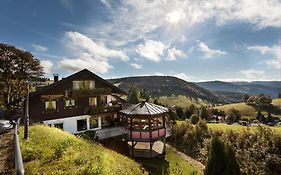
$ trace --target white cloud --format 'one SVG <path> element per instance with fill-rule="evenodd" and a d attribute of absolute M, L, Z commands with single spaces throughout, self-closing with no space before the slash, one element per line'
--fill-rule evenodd
<path fill-rule="evenodd" d="M 34 51 L 40 52 L 44 52 L 48 51 L 48 48 L 41 45 L 36 44 L 32 44 L 32 47 L 36 50 Z"/>
<path fill-rule="evenodd" d="M 182 79 L 186 81 L 193 81 L 194 79 L 194 77 L 193 76 L 189 76 L 184 73 L 180 73 L 173 75 L 178 78 Z"/>
<path fill-rule="evenodd" d="M 118 58 L 125 61 L 129 60 L 128 56 L 122 51 L 118 50 L 110 49 L 106 47 L 103 43 L 97 43 L 93 40 L 85 35 L 82 34 L 77 32 L 66 32 L 65 37 L 67 46 L 74 50 L 76 50 L 89 53 L 93 55 L 93 56 L 104 60 L 110 58 Z"/>
<path fill-rule="evenodd" d="M 103 4 L 108 8 L 110 9 L 111 7 L 111 1 L 109 0 L 100 0 L 102 4 Z"/>
<path fill-rule="evenodd" d="M 69 10 L 73 9 L 72 8 L 72 0 L 60 0 L 60 2 L 64 7 L 65 8 Z"/>
<path fill-rule="evenodd" d="M 65 58 L 61 60 L 59 64 L 61 68 L 72 71 L 77 71 L 86 68 L 94 72 L 99 73 L 105 73 L 114 66 L 109 65 L 109 59 L 114 58 L 120 59 L 124 61 L 130 60 L 127 56 L 123 51 L 111 49 L 107 48 L 103 43 L 97 43 L 87 36 L 77 32 L 66 32 L 65 36 L 65 40 L 64 45 L 71 50 L 69 50 L 75 58 L 69 59 L 71 58 Z"/>
<path fill-rule="evenodd" d="M 106 61 L 104 60 L 95 59 L 92 54 L 86 53 L 82 53 L 79 57 L 79 58 L 74 59 L 70 59 L 64 58 L 64 59 L 60 61 L 60 66 L 63 70 L 64 69 L 71 71 L 78 71 L 86 68 L 96 73 L 105 73 L 110 69 L 113 67 Z"/>
<path fill-rule="evenodd" d="M 191 0 L 159 0 L 155 1 L 125 0 L 121 0 L 119 4 L 115 7 L 110 9 L 109 14 L 110 12 L 109 18 L 111 21 L 99 26 L 99 28 L 91 26 L 85 30 L 95 36 L 102 36 L 104 41 L 111 43 L 115 43 L 125 45 L 139 40 L 145 38 L 152 33 L 160 29 L 165 32 L 158 34 L 165 37 L 169 31 L 169 23 L 174 22 L 179 23 L 176 29 L 192 27 L 196 24 L 205 22 L 208 20 L 215 20 L 217 25 L 223 25 L 227 23 L 240 22 L 251 24 L 256 29 L 260 29 L 268 27 L 281 27 L 281 4 L 280 0 L 259 0 L 258 2 L 251 0 L 209 0 L 211 1 L 199 0 L 195 1 Z M 179 38 L 184 34 L 186 34 L 186 30 L 171 30 L 172 32 L 171 37 Z M 108 0 L 101 0 L 107 5 Z M 156 38 L 148 37 L 152 39 Z"/>
<path fill-rule="evenodd" d="M 267 78 L 264 71 L 257 70 L 253 69 L 250 69 L 246 70 L 241 70 L 240 73 L 243 77 L 244 79 L 248 81 L 257 80 L 265 79 Z"/>
<path fill-rule="evenodd" d="M 147 58 L 147 59 L 155 62 L 159 62 L 161 60 L 161 56 L 163 56 L 164 52 L 164 50 L 168 47 L 160 41 L 148 40 L 146 40 L 144 44 L 139 44 L 137 47 L 136 52 L 142 56 L 142 57 Z"/>
<path fill-rule="evenodd" d="M 173 61 L 171 60 L 176 60 L 177 57 L 186 57 L 187 55 L 181 50 L 179 50 L 173 47 L 173 48 L 168 49 L 167 54 L 167 56 L 168 60 Z"/>
<path fill-rule="evenodd" d="M 261 53 L 263 55 L 269 54 L 273 56 L 274 57 L 268 60 L 263 61 L 263 63 L 265 63 L 270 66 L 277 69 L 281 69 L 281 46 L 279 45 L 273 45 L 272 47 L 256 45 L 255 46 L 251 46 L 247 48 L 250 50 L 252 50 Z"/>
<path fill-rule="evenodd" d="M 45 73 L 48 74 L 52 73 L 53 68 L 54 64 L 50 61 L 48 60 L 43 60 L 41 61 L 40 62 L 41 67 L 42 66 Z"/>
<path fill-rule="evenodd" d="M 204 58 L 209 58 L 216 57 L 226 54 L 226 53 L 227 52 L 216 49 L 211 49 L 204 43 L 200 41 L 197 41 L 197 46 L 200 50 L 201 51 L 203 52 L 204 56 Z"/>
<path fill-rule="evenodd" d="M 142 69 L 144 67 L 142 65 L 134 63 L 131 63 L 130 65 L 135 68 L 138 69 Z"/>

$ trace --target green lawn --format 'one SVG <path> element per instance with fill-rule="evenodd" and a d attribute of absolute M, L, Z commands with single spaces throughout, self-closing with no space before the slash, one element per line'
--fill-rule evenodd
<path fill-rule="evenodd" d="M 150 171 L 152 175 L 162 175 L 163 173 L 167 175 L 200 175 L 202 171 L 198 170 L 198 168 L 190 162 L 189 162 L 182 157 L 177 154 L 173 148 L 167 147 L 166 149 L 166 153 L 165 158 L 161 158 L 143 159 L 138 159 L 139 161 L 143 163 L 146 168 Z"/>
<path fill-rule="evenodd" d="M 20 138 L 21 148 L 26 174 L 42 175 L 57 174 L 55 175 L 64 174 L 68 174 L 70 175 L 79 174 L 92 175 L 90 174 L 119 175 L 149 174 L 143 170 L 140 164 L 129 158 L 105 148 L 99 144 L 84 140 L 61 130 L 42 125 L 34 125 L 29 128 L 29 138 L 27 141 L 23 140 L 23 128 L 20 128 Z"/>

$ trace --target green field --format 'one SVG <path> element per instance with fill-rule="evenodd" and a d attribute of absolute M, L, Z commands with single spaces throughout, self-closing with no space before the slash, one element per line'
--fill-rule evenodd
<path fill-rule="evenodd" d="M 228 124 L 219 123 L 221 124 L 207 124 L 208 128 L 213 131 L 222 131 L 224 132 L 232 130 L 232 131 L 236 132 L 240 132 L 244 130 L 248 130 L 254 132 L 256 131 L 257 127 L 258 126 L 244 126 L 235 124 L 231 125 L 226 125 Z M 263 127 L 268 127 L 270 129 L 275 133 L 277 134 L 281 134 L 281 126 L 277 126 L 271 127 L 265 126 Z"/>
<path fill-rule="evenodd" d="M 40 125 L 34 125 L 29 128 L 29 139 L 25 142 L 22 137 L 23 133 L 23 128 L 20 128 L 20 138 L 21 148 L 26 174 L 46 175 L 53 174 L 83 174 L 87 175 L 94 174 L 115 175 L 119 174 L 121 175 L 130 174 L 135 175 L 148 174 L 138 163 L 131 159 L 115 152 L 105 148 L 99 144 L 88 141 L 78 138 L 73 135 L 58 129 Z"/>
<path fill-rule="evenodd" d="M 240 112 L 242 118 L 256 118 L 257 112 L 258 110 L 259 109 L 252 106 L 248 105 L 245 103 L 233 103 L 235 104 L 231 104 L 215 107 L 218 109 L 223 110 L 227 112 L 229 109 L 234 108 Z M 281 100 L 280 98 L 278 99 L 273 99 L 272 104 L 274 107 L 279 108 L 281 109 Z M 260 109 L 264 115 L 267 115 L 267 113 L 264 109 Z M 281 117 L 281 114 L 274 114 L 274 112 L 271 112 L 275 115 L 279 117 Z"/>

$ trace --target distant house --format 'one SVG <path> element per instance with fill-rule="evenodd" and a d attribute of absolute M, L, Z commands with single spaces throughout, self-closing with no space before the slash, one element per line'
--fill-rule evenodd
<path fill-rule="evenodd" d="M 86 69 L 85 69 L 59 81 L 57 76 L 54 79 L 54 83 L 41 88 L 30 94 L 30 111 L 29 113 L 31 122 L 41 122 L 62 129 L 71 133 L 77 133 L 89 130 L 96 130 L 113 126 L 117 126 L 120 122 L 118 118 L 117 113 L 121 108 L 119 101 L 120 96 L 126 94 L 126 93 L 95 74 Z"/>

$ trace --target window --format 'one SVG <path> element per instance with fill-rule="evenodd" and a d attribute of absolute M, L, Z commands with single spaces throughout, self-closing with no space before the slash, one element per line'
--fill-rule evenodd
<path fill-rule="evenodd" d="M 90 98 L 89 99 L 89 106 L 93 107 L 97 106 L 97 98 L 96 97 L 92 97 Z"/>
<path fill-rule="evenodd" d="M 99 105 L 106 105 L 107 103 L 107 96 L 103 95 L 99 97 Z"/>
<path fill-rule="evenodd" d="M 80 131 L 87 130 L 87 119 L 83 119 L 81 120 L 77 120 L 77 131 Z"/>
<path fill-rule="evenodd" d="M 63 123 L 58 123 L 54 124 L 54 127 L 61 129 L 63 129 Z"/>
<path fill-rule="evenodd" d="M 57 108 L 57 101 L 55 100 L 48 100 L 50 101 L 45 101 L 45 111 L 55 111 Z"/>
<path fill-rule="evenodd" d="M 73 81 L 73 89 L 76 90 L 93 90 L 95 87 L 95 82 L 91 80 L 85 80 L 81 81 Z"/>
<path fill-rule="evenodd" d="M 76 105 L 76 101 L 73 99 L 66 99 L 65 102 L 65 107 L 68 108 L 75 107 Z"/>
<path fill-rule="evenodd" d="M 94 117 L 92 117 L 89 119 L 90 125 L 90 129 L 98 128 L 98 118 Z"/>

